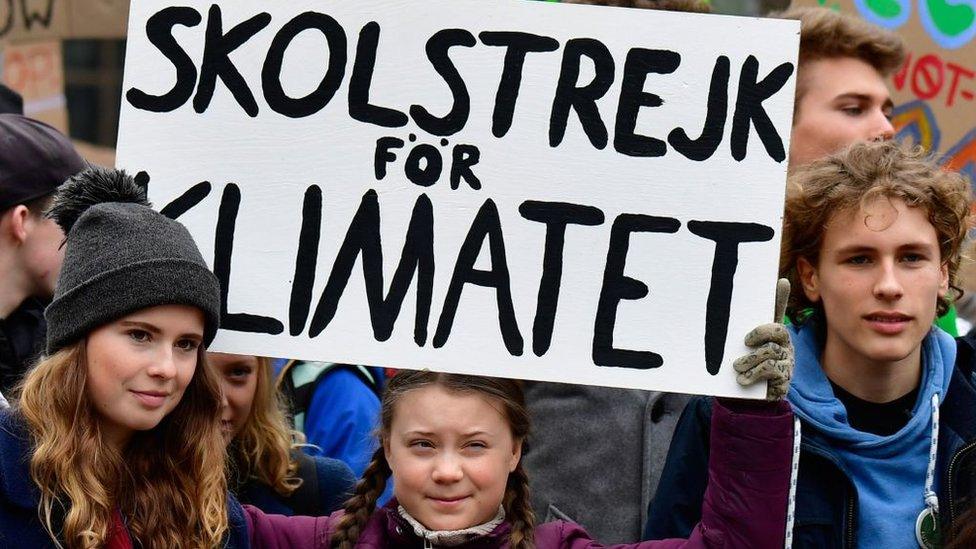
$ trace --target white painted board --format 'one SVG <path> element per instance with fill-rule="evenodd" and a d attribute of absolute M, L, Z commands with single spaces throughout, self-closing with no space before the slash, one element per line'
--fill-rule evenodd
<path fill-rule="evenodd" d="M 797 22 L 506 0 L 220 2 L 137 0 L 131 5 L 117 166 L 148 175 L 150 200 L 172 215 L 179 213 L 225 285 L 227 316 L 212 348 L 221 351 L 555 381 L 733 396 L 762 395 L 762 386 L 744 390 L 735 383 L 730 362 L 746 351 L 740 340 L 751 327 L 772 320 L 799 28 Z M 410 282 L 391 297 L 390 290 L 406 241 L 421 260 L 403 262 Z M 345 271 L 335 266 L 343 242 L 350 251 Z M 560 232 L 560 214 L 572 219 Z M 564 234 L 562 254 L 553 243 Z M 544 262 L 547 237 L 552 262 Z"/>

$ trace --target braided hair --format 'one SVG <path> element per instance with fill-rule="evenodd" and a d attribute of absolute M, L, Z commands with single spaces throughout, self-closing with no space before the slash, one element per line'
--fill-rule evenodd
<path fill-rule="evenodd" d="M 528 477 L 521 462 L 509 476 L 503 505 L 506 512 L 506 516 L 511 525 L 511 529 L 509 541 L 510 545 L 513 549 L 534 549 L 534 537 L 535 517 L 531 504 Z"/>
<path fill-rule="evenodd" d="M 353 549 L 376 507 L 376 502 L 385 489 L 391 472 L 382 442 L 388 439 L 397 402 L 410 391 L 431 386 L 438 386 L 450 392 L 485 396 L 500 404 L 515 442 L 524 444 L 529 434 L 529 418 L 520 384 L 514 380 L 467 375 L 403 370 L 390 380 L 382 397 L 380 416 L 379 436 L 381 443 L 356 486 L 354 494 L 344 505 L 344 515 L 337 524 L 332 537 L 332 546 L 337 549 Z M 512 549 L 534 549 L 535 517 L 531 507 L 528 478 L 521 462 L 509 476 L 502 504 L 511 528 L 509 542 Z"/>
<path fill-rule="evenodd" d="M 364 472 L 362 477 L 355 486 L 354 495 L 344 504 L 344 514 L 337 524 L 332 540 L 333 547 L 340 549 L 352 549 L 355 545 L 376 505 L 378 499 L 385 489 L 391 471 L 386 459 L 384 449 L 381 445 L 373 454 L 372 458 Z"/>

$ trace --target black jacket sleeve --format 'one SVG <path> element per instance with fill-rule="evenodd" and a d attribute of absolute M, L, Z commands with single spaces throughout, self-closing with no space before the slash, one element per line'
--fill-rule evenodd
<path fill-rule="evenodd" d="M 687 538 L 701 518 L 701 509 L 707 484 L 709 452 L 709 437 L 713 400 L 709 397 L 698 396 L 691 399 L 685 408 L 676 426 L 666 461 L 655 495 L 650 501 L 643 539 L 648 540 L 675 538 Z"/>

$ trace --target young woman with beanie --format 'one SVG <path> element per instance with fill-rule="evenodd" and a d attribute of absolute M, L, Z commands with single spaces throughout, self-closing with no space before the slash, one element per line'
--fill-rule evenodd
<path fill-rule="evenodd" d="M 246 520 L 240 505 L 229 505 L 224 470 L 224 445 L 218 421 L 221 397 L 218 381 L 204 365 L 204 349 L 217 332 L 220 312 L 220 285 L 206 265 L 186 228 L 149 208 L 142 190 L 123 172 L 93 168 L 74 176 L 59 190 L 49 214 L 65 231 L 65 256 L 53 301 L 44 313 L 48 323 L 46 354 L 26 375 L 12 409 L 0 411 L 0 546 L 89 548 L 94 547 L 246 547 Z"/>

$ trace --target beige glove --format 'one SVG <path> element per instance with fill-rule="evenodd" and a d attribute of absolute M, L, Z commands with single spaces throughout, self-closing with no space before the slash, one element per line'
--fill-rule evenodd
<path fill-rule="evenodd" d="M 777 284 L 774 323 L 760 325 L 748 333 L 745 338 L 745 345 L 753 350 L 749 353 L 733 362 L 733 367 L 737 374 L 737 381 L 740 385 L 747 386 L 760 381 L 768 381 L 766 400 L 773 401 L 782 400 L 788 392 L 794 366 L 794 355 L 788 331 L 781 323 L 784 316 L 786 304 L 790 293 L 790 282 L 786 279 L 780 279 Z"/>

